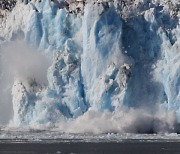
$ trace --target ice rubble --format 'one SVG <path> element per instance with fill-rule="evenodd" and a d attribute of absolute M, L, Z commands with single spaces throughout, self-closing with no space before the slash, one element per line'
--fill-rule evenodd
<path fill-rule="evenodd" d="M 2 17 L 0 17 L 1 22 L 0 27 L 0 42 L 23 40 L 29 45 L 52 58 L 52 63 L 48 70 L 47 76 L 48 82 L 48 86 L 40 89 L 41 85 L 35 79 L 32 87 L 39 90 L 28 90 L 25 84 L 17 78 L 14 83 L 12 93 L 13 97 L 14 123 L 18 125 L 47 124 L 46 123 L 54 124 L 64 119 L 69 119 L 76 118 L 91 110 L 99 112 L 117 112 L 125 106 L 129 108 L 144 108 L 153 114 L 157 112 L 157 106 L 162 106 L 162 109 L 175 111 L 178 118 L 180 119 L 180 63 L 179 59 L 180 55 L 180 21 L 179 0 L 170 1 L 146 0 L 139 0 L 127 1 L 119 0 L 110 1 L 106 0 L 98 1 L 60 1 L 41 0 L 41 2 L 33 0 L 31 1 L 24 1 L 26 5 L 19 1 L 15 7 L 11 12 L 1 11 Z"/>

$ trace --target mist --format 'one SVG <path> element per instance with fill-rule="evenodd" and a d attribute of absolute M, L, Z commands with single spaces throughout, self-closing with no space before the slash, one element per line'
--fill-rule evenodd
<path fill-rule="evenodd" d="M 123 133 L 146 134 L 155 134 L 176 133 L 179 131 L 177 125 L 177 119 L 175 111 L 167 111 L 161 108 L 161 106 L 157 106 L 156 110 L 153 112 L 145 108 L 133 108 L 123 107 L 113 112 L 107 110 L 103 112 L 98 111 L 90 108 L 87 112 L 75 119 L 68 119 L 62 116 L 58 118 L 60 119 L 53 124 L 53 120 L 43 124 L 37 123 L 32 123 L 29 125 L 23 126 L 22 129 L 27 130 L 42 130 L 55 131 L 63 133 L 72 134 L 93 134 L 91 135 L 98 134 L 106 134 L 110 133 L 119 134 Z M 17 128 L 13 124 L 8 128 Z M 44 112 L 42 115 L 37 115 L 44 117 Z M 55 112 L 57 111 L 52 111 Z"/>
<path fill-rule="evenodd" d="M 84 133 L 96 134 L 109 133 L 151 133 L 149 134 L 156 133 L 172 133 L 175 131 L 176 119 L 175 112 L 172 111 L 166 112 L 160 109 L 159 110 L 159 111 L 154 114 L 151 113 L 145 109 L 130 109 L 126 108 L 115 112 L 108 112 L 110 111 L 101 112 L 90 110 L 83 115 L 76 119 L 72 121 L 68 121 L 64 123 L 59 124 L 57 129 L 61 132 L 70 133 Z"/>
<path fill-rule="evenodd" d="M 35 80 L 39 85 L 46 86 L 47 84 L 47 70 L 49 66 L 49 62 L 48 58 L 43 55 L 43 54 L 32 49 L 28 47 L 28 46 L 21 42 L 15 42 L 13 43 L 8 43 L 4 45 L 0 51 L 0 104 L 0 124 L 6 124 L 11 120 L 13 115 L 11 90 L 13 84 L 16 79 L 17 79 L 23 82 L 28 88 L 28 83 Z"/>

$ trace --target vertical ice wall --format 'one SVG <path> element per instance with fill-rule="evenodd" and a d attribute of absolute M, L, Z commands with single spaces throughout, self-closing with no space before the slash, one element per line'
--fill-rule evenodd
<path fill-rule="evenodd" d="M 82 115 L 88 110 L 94 110 L 102 112 L 106 110 L 112 112 L 120 109 L 124 106 L 131 108 L 147 108 L 152 114 L 156 112 L 156 107 L 161 104 L 168 110 L 175 110 L 179 117 L 180 91 L 179 87 L 180 81 L 179 58 L 180 36 L 178 8 L 174 2 L 169 3 L 153 1 L 138 1 L 126 2 L 122 1 L 110 2 L 86 2 L 80 12 L 76 15 L 78 9 L 74 12 L 69 13 L 65 8 L 63 9 L 53 2 L 49 0 L 43 0 L 40 2 L 36 1 L 26 2 L 27 6 L 20 3 L 19 2 L 12 12 L 7 15 L 7 21 L 3 20 L 0 36 L 5 40 L 16 40 L 23 39 L 27 44 L 53 58 L 52 63 L 47 72 L 48 86 L 38 91 L 28 91 L 24 84 L 17 84 L 18 80 L 13 84 L 18 86 L 13 86 L 13 94 L 14 120 L 17 125 L 24 125 L 35 123 L 55 123 L 64 118 L 75 118 Z M 13 25 L 9 23 L 13 22 Z"/>

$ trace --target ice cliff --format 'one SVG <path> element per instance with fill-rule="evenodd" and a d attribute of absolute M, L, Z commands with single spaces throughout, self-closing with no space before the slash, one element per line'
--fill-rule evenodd
<path fill-rule="evenodd" d="M 127 127 L 137 120 L 133 120 L 134 115 L 138 118 L 146 117 L 150 124 L 146 125 L 148 127 L 152 124 L 153 129 L 157 125 L 156 121 L 169 129 L 174 130 L 169 119 L 169 113 L 173 111 L 173 115 L 178 123 L 180 120 L 180 14 L 180 2 L 177 0 L 172 1 L 164 0 L 136 0 L 130 1 L 119 0 L 109 1 L 111 0 L 88 1 L 36 0 L 28 1 L 24 0 L 24 2 L 18 1 L 13 9 L 0 11 L 0 36 L 1 58 L 6 48 L 12 42 L 23 42 L 32 50 L 40 53 L 52 62 L 47 70 L 47 83 L 43 84 L 35 74 L 31 74 L 25 77 L 20 74 L 13 76 L 13 83 L 7 86 L 12 86 L 13 123 L 18 126 L 28 126 L 46 124 L 52 126 L 62 125 L 65 121 L 72 121 L 73 125 L 76 118 L 79 123 L 84 122 L 83 117 L 92 120 L 95 115 L 95 121 L 101 120 L 110 123 L 116 121 L 112 125 L 114 131 L 130 131 Z M 4 74 L 2 68 L 0 77 L 1 83 Z M 158 113 L 163 112 L 164 116 L 163 119 Z M 111 130 L 110 125 L 105 131 Z M 121 120 L 127 118 L 131 120 Z M 157 130 L 162 130 L 160 126 Z M 176 120 L 171 119 L 172 123 Z"/>

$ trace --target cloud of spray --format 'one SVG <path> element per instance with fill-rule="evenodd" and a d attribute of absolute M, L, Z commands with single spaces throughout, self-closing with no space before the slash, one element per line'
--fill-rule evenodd
<path fill-rule="evenodd" d="M 117 112 L 112 112 L 106 111 L 102 113 L 96 111 L 90 110 L 75 120 L 59 124 L 58 128 L 61 132 L 72 133 L 90 133 L 94 134 L 107 133 L 156 133 L 175 132 L 174 127 L 176 122 L 175 113 L 170 111 L 168 112 L 161 110 L 160 110 L 154 114 L 151 113 L 144 109 L 122 109 Z"/>
<path fill-rule="evenodd" d="M 49 63 L 46 57 L 41 54 L 40 52 L 36 52 L 30 49 L 25 45 L 21 43 L 22 44 L 16 44 L 18 43 L 10 45 L 9 45 L 3 49 L 2 54 L 2 67 L 3 73 L 7 74 L 6 75 L 6 78 L 14 78 L 14 77 L 24 81 L 25 80 L 27 80 L 31 78 L 33 79 L 34 78 L 38 83 L 43 84 L 47 84 L 47 76 L 46 78 L 47 72 L 47 68 L 49 67 Z"/>
<path fill-rule="evenodd" d="M 49 66 L 49 62 L 45 56 L 38 52 L 36 52 L 28 48 L 25 44 L 16 42 L 16 43 L 7 44 L 3 46 L 2 50 L 0 52 L 0 104 L 0 124 L 8 123 L 13 114 L 12 107 L 12 102 L 11 89 L 15 79 L 17 79 L 28 85 L 28 83 L 35 80 L 38 84 L 42 85 L 46 85 L 47 84 L 47 80 L 46 76 L 47 74 L 47 70 Z"/>
<path fill-rule="evenodd" d="M 44 124 L 35 123 L 30 125 L 31 126 L 25 126 L 21 129 L 28 131 L 29 130 L 48 130 L 57 131 L 62 133 L 83 134 L 89 134 L 94 135 L 98 134 L 117 133 L 146 133 L 144 134 L 150 133 L 148 134 L 157 133 L 176 133 L 176 119 L 175 112 L 171 111 L 168 112 L 164 110 L 159 109 L 155 114 L 153 114 L 149 112 L 145 109 L 131 109 L 127 108 L 125 109 L 120 109 L 119 111 L 115 112 L 111 112 L 107 111 L 103 112 L 92 110 L 87 111 L 84 115 L 81 116 L 76 119 L 73 119 L 69 120 L 62 117 L 59 117 L 59 123 L 52 124 L 51 122 L 48 122 Z M 15 129 L 17 128 L 12 125 L 8 125 L 10 126 L 6 129 L 10 129 L 17 130 Z"/>

